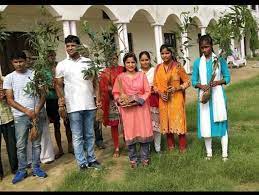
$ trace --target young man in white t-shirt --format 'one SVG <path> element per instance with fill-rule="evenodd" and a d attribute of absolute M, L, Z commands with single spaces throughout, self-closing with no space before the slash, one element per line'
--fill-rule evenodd
<path fill-rule="evenodd" d="M 90 59 L 83 57 L 78 53 L 77 49 L 80 44 L 80 39 L 76 36 L 70 35 L 65 38 L 66 51 L 68 54 L 68 58 L 64 59 L 63 61 L 59 62 L 56 68 L 56 92 L 59 99 L 59 108 L 60 114 L 63 119 L 66 117 L 66 111 L 68 114 L 69 120 L 72 133 L 72 140 L 74 149 L 75 157 L 79 166 L 82 171 L 88 168 L 100 169 L 100 163 L 96 159 L 94 151 L 94 121 L 96 113 L 96 105 L 100 106 L 98 97 L 95 103 L 94 99 L 95 91 L 93 85 L 93 80 L 84 80 L 82 70 L 89 68 Z"/>
<path fill-rule="evenodd" d="M 26 67 L 26 56 L 24 52 L 20 51 L 16 51 L 12 53 L 11 62 L 15 69 L 16 70 L 6 76 L 4 80 L 3 87 L 5 90 L 7 101 L 7 103 L 11 106 L 15 124 L 15 131 L 17 152 L 18 164 L 18 170 L 15 176 L 12 181 L 13 185 L 27 177 L 27 152 L 26 152 L 29 129 L 31 126 L 31 121 L 38 118 L 37 126 L 39 135 L 32 143 L 32 148 L 33 160 L 32 164 L 33 170 L 33 176 L 44 178 L 48 175 L 40 168 L 41 138 L 43 123 L 45 116 L 42 111 L 45 101 L 45 96 L 38 97 L 34 97 L 30 95 L 26 94 L 24 90 L 26 85 L 33 77 L 33 72 Z"/>

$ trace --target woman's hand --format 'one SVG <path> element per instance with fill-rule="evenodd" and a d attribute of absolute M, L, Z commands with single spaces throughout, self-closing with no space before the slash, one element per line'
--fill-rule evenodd
<path fill-rule="evenodd" d="M 159 94 L 163 101 L 167 102 L 168 100 L 168 98 L 167 93 L 159 93 Z"/>
<path fill-rule="evenodd" d="M 204 91 L 206 91 L 211 87 L 208 85 L 200 85 L 199 88 Z"/>

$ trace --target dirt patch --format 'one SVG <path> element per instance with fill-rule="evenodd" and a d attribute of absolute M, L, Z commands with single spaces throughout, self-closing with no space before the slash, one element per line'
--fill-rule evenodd
<path fill-rule="evenodd" d="M 59 183 L 63 181 L 65 174 L 73 170 L 77 169 L 76 162 L 72 154 L 67 154 L 67 145 L 65 133 L 63 125 L 61 125 L 62 129 L 61 131 L 62 135 L 62 144 L 65 154 L 65 155 L 51 164 L 41 166 L 47 171 L 48 177 L 44 179 L 35 178 L 31 175 L 23 181 L 14 185 L 11 182 L 13 176 L 10 172 L 6 148 L 3 140 L 1 144 L 2 161 L 4 169 L 5 176 L 2 182 L 0 182 L 0 191 L 41 191 L 48 190 L 52 191 L 55 190 Z M 124 178 L 124 169 L 128 166 L 128 162 L 127 151 L 123 148 L 122 153 L 118 159 L 112 159 L 113 146 L 112 145 L 110 128 L 104 128 L 103 131 L 103 135 L 107 148 L 103 150 L 96 149 L 96 155 L 99 161 L 105 166 L 107 165 L 108 173 L 105 179 L 110 182 L 119 180 Z M 236 83 L 237 81 L 244 80 L 248 79 L 257 75 L 259 75 L 259 68 L 253 68 L 252 66 L 259 63 L 255 61 L 250 61 L 247 66 L 237 69 L 231 69 L 231 83 Z M 196 100 L 197 96 L 197 91 L 192 87 L 188 88 L 186 93 L 187 103 Z M 259 183 L 251 183 L 237 186 L 237 190 L 258 190 Z M 50 126 L 50 131 L 55 151 L 56 153 L 58 151 L 54 137 L 54 131 L 52 123 Z M 123 143 L 121 138 L 121 140 L 121 146 Z"/>

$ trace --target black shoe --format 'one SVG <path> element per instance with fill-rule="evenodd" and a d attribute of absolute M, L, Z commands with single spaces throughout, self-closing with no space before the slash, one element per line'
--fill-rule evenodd
<path fill-rule="evenodd" d="M 4 180 L 3 179 L 3 176 L 0 176 L 0 181 Z"/>
<path fill-rule="evenodd" d="M 90 162 L 88 165 L 89 168 L 94 168 L 96 170 L 100 170 L 101 169 L 101 165 L 97 160 L 93 162 Z"/>
<path fill-rule="evenodd" d="M 80 171 L 84 171 L 88 169 L 88 166 L 86 164 L 82 164 L 81 166 L 80 164 Z"/>

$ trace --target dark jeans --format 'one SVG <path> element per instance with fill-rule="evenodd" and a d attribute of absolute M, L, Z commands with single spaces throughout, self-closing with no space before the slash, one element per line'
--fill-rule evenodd
<path fill-rule="evenodd" d="M 0 177 L 3 177 L 4 174 L 2 165 L 1 156 L 1 135 L 2 133 L 6 144 L 6 145 L 9 161 L 11 169 L 11 172 L 14 173 L 17 171 L 18 167 L 17 151 L 16 146 L 15 129 L 14 125 L 14 121 L 12 121 L 6 124 L 0 125 Z"/>
<path fill-rule="evenodd" d="M 145 160 L 149 160 L 149 154 L 150 152 L 149 147 L 150 143 L 139 143 L 140 145 L 140 159 L 141 161 Z M 128 153 L 130 161 L 134 161 L 137 162 L 138 160 L 137 154 L 137 150 L 136 147 L 137 143 L 130 145 L 128 145 Z"/>
<path fill-rule="evenodd" d="M 95 120 L 94 123 L 95 140 L 95 144 L 98 146 L 102 145 L 103 144 L 102 129 L 102 123 L 98 121 Z"/>

